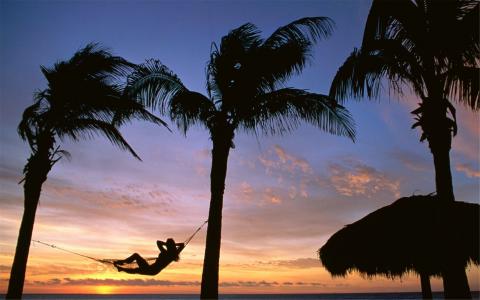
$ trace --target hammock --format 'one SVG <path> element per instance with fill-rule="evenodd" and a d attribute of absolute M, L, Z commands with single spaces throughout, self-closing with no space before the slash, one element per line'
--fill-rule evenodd
<path fill-rule="evenodd" d="M 62 251 L 79 256 L 101 263 L 105 264 L 109 264 L 113 265 L 114 262 L 118 260 L 119 259 L 105 259 L 97 258 L 89 256 L 76 252 L 63 248 L 59 247 L 55 245 L 46 243 L 38 240 L 31 240 L 34 242 Z M 203 224 L 196 229 L 194 233 L 190 236 L 183 242 L 184 246 L 184 247 L 180 252 L 182 251 L 198 232 L 202 229 L 204 225 L 208 223 L 207 219 Z M 148 257 L 144 260 L 151 261 L 155 260 L 158 258 L 156 257 Z"/>

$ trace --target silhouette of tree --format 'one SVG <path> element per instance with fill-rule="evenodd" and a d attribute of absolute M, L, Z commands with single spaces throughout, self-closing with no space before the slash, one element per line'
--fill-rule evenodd
<path fill-rule="evenodd" d="M 247 132 L 270 134 L 280 134 L 293 130 L 302 120 L 332 134 L 346 136 L 353 139 L 355 134 L 353 122 L 347 110 L 330 97 L 284 86 L 287 81 L 292 75 L 300 73 L 308 62 L 312 45 L 318 40 L 329 36 L 332 30 L 332 21 L 324 16 L 300 19 L 278 29 L 265 40 L 260 37 L 260 32 L 255 25 L 247 23 L 231 31 L 222 39 L 219 47 L 213 44 L 206 70 L 206 80 L 207 96 L 187 89 L 178 77 L 164 65 L 157 61 L 151 60 L 139 67 L 129 79 L 129 89 L 141 99 L 146 106 L 159 110 L 161 114 L 168 114 L 171 119 L 184 133 L 194 124 L 200 124 L 208 128 L 213 145 L 211 173 L 211 196 L 201 290 L 201 298 L 218 298 L 218 278 L 223 198 L 229 152 L 234 146 L 234 136 L 237 130 L 241 129 Z"/>
<path fill-rule="evenodd" d="M 94 137 L 96 135 L 103 135 L 121 149 L 129 151 L 135 158 L 140 159 L 115 127 L 133 118 L 142 119 L 165 125 L 163 121 L 146 111 L 140 103 L 124 96 L 123 87 L 118 82 L 120 78 L 133 70 L 134 65 L 120 57 L 113 56 L 106 50 L 95 44 L 89 44 L 74 54 L 70 60 L 56 63 L 51 69 L 41 66 L 41 70 L 48 82 L 48 86 L 45 90 L 35 93 L 35 99 L 34 104 L 25 109 L 22 119 L 18 127 L 19 135 L 30 144 L 31 154 L 24 169 L 24 212 L 21 224 L 14 260 L 11 271 L 7 295 L 7 299 L 18 299 L 22 296 L 26 267 L 36 211 L 40 196 L 42 185 L 46 180 L 49 172 L 55 163 L 63 157 L 69 157 L 68 152 L 60 149 L 58 142 L 68 138 L 75 140 Z"/>
<path fill-rule="evenodd" d="M 381 88 L 382 80 L 386 78 L 392 91 L 400 94 L 407 84 L 421 100 L 419 107 L 412 112 L 416 117 L 416 122 L 411 128 L 420 127 L 422 131 L 421 141 L 427 140 L 434 160 L 436 189 L 439 198 L 445 201 L 454 201 L 449 153 L 452 138 L 457 132 L 455 108 L 450 100 L 469 106 L 473 110 L 479 110 L 479 59 L 480 55 L 479 36 L 479 1 L 467 0 L 444 0 L 440 1 L 426 0 L 373 0 L 365 28 L 361 49 L 355 49 L 339 69 L 332 83 L 330 95 L 338 99 L 367 96 L 371 98 L 377 97 Z M 445 297 L 471 297 L 465 271 L 458 264 L 452 264 L 443 274 Z"/>

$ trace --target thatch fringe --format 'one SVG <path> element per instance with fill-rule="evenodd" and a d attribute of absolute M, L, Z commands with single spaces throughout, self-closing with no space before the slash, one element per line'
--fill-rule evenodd
<path fill-rule="evenodd" d="M 344 276 L 355 270 L 368 277 L 378 275 L 383 275 L 391 278 L 400 277 L 410 272 L 414 272 L 440 276 L 441 272 L 453 264 L 460 264 L 466 267 L 470 262 L 478 265 L 480 261 L 479 240 L 479 219 L 480 205 L 471 203 L 443 201 L 436 196 L 423 196 L 419 195 L 402 198 L 387 206 L 375 211 L 358 221 L 345 227 L 334 234 L 318 252 L 320 259 L 327 270 L 334 276 Z"/>

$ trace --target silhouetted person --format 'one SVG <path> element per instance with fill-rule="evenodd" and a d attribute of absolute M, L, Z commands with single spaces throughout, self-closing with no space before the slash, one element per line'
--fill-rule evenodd
<path fill-rule="evenodd" d="M 184 243 L 176 243 L 172 238 L 168 238 L 166 242 L 161 241 L 157 241 L 157 245 L 160 251 L 158 256 L 154 263 L 150 265 L 148 262 L 137 253 L 135 253 L 129 257 L 123 260 L 118 260 L 113 263 L 117 270 L 125 272 L 131 274 L 152 275 L 156 275 L 173 261 L 179 261 L 179 254 L 184 247 L 185 247 Z M 139 268 L 129 268 L 121 267 L 121 265 L 133 263 L 135 261 Z"/>

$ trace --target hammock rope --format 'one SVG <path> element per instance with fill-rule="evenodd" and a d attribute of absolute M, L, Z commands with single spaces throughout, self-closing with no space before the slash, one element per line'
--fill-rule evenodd
<path fill-rule="evenodd" d="M 102 263 L 114 263 L 110 260 L 106 259 L 100 259 L 89 256 L 79 253 L 66 249 L 59 247 L 53 244 L 49 244 L 38 240 L 31 240 L 34 242 L 50 247 L 54 249 L 60 250 L 65 252 L 79 256 L 96 261 Z"/>
<path fill-rule="evenodd" d="M 36 243 L 37 243 L 62 251 L 82 257 L 101 263 L 106 264 L 113 264 L 113 262 L 117 260 L 115 259 L 101 259 L 93 257 L 76 252 L 60 247 L 56 246 L 56 245 L 43 242 L 39 240 L 31 240 Z M 194 237 L 208 222 L 208 220 L 206 220 L 203 224 L 196 229 L 192 235 L 187 238 L 184 242 L 184 246 L 183 250 L 186 246 Z M 146 260 L 154 260 L 158 258 L 156 257 L 148 257 L 150 258 L 146 258 Z"/>
<path fill-rule="evenodd" d="M 184 241 L 184 249 L 187 245 L 193 238 L 203 227 L 205 225 L 209 222 L 208 221 L 207 219 L 202 225 L 198 227 L 194 233 L 188 238 Z"/>

